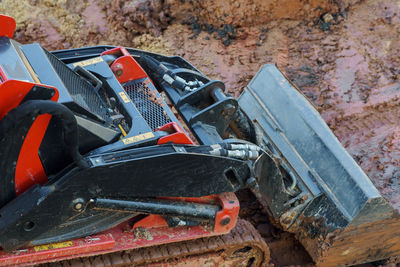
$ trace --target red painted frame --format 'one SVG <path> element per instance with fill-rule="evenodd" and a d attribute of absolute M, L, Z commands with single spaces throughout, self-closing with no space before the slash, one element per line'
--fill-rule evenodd
<path fill-rule="evenodd" d="M 13 35 L 16 27 L 16 23 L 15 21 L 12 17 L 5 15 L 0 14 L 0 36 L 5 36 L 9 38 L 12 38 Z"/>
<path fill-rule="evenodd" d="M 127 50 L 123 47 L 117 47 L 106 51 L 101 54 L 101 56 L 106 55 L 111 55 L 119 57 L 112 63 L 110 67 L 116 77 L 121 84 L 133 80 L 144 78 L 148 76 L 141 66 L 140 66 Z"/>
<path fill-rule="evenodd" d="M 189 144 L 194 145 L 194 143 L 181 127 L 175 122 L 171 122 L 171 123 L 166 124 L 155 131 L 163 131 L 169 133 L 167 136 L 162 137 L 159 139 L 157 144 L 159 145 L 167 143 L 184 144 Z"/>

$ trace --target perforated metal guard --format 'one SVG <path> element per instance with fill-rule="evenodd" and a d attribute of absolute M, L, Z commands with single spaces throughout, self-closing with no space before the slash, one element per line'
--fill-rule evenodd
<path fill-rule="evenodd" d="M 99 116 L 105 120 L 108 118 L 107 112 L 104 103 L 98 95 L 94 91 L 94 87 L 84 80 L 76 73 L 64 64 L 52 54 L 45 50 L 46 54 L 54 68 L 58 74 L 67 89 L 76 103 L 82 107 L 90 112 L 95 114 Z"/>
<path fill-rule="evenodd" d="M 154 130 L 172 121 L 171 120 L 164 110 L 163 107 L 164 103 L 160 97 L 155 94 L 146 84 L 140 81 L 132 81 L 127 83 L 123 84 L 125 90 L 135 105 L 138 110 L 146 121 L 151 129 Z"/>

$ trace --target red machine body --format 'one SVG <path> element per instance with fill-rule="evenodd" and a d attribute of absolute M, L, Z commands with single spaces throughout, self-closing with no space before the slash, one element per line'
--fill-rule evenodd
<path fill-rule="evenodd" d="M 183 241 L 224 234 L 228 233 L 235 225 L 238 218 L 239 210 L 239 201 L 234 193 L 226 193 L 221 195 L 187 199 L 179 198 L 183 201 L 202 203 L 219 204 L 222 208 L 217 214 L 213 229 L 207 227 L 202 225 L 187 227 L 188 226 L 173 227 L 169 227 L 164 218 L 157 215 L 150 215 L 136 222 L 128 221 L 102 233 L 77 239 L 45 245 L 40 245 L 15 251 L 11 253 L 0 252 L 0 266 L 28 266 L 41 263 L 54 262 L 81 257 L 86 257 L 133 249 Z"/>
<path fill-rule="evenodd" d="M 239 212 L 239 202 L 233 192 L 196 198 L 172 197 L 158 197 L 160 199 L 194 203 L 212 204 L 222 207 L 215 215 L 214 223 L 206 223 L 194 226 L 186 226 L 170 227 L 164 217 L 159 215 L 151 215 L 135 217 L 101 233 L 72 240 L 30 247 L 16 250 L 11 253 L 0 251 L 0 266 L 23 266 L 48 262 L 52 262 L 74 258 L 97 255 L 126 250 L 206 237 L 228 233 L 235 226 Z M 15 190 L 17 197 L 35 184 L 44 185 L 48 180 L 39 155 L 39 148 L 43 140 L 52 116 L 47 114 L 37 116 L 24 139 L 19 155 L 15 173 Z M 7 114 L 26 100 L 27 95 L 38 86 L 50 88 L 55 91 L 50 100 L 56 102 L 59 98 L 59 92 L 55 87 L 43 84 L 10 79 L 0 64 L 0 120 Z M 109 55 L 116 57 L 110 67 L 121 84 L 145 78 L 147 83 L 152 83 L 145 71 L 125 48 L 117 47 L 101 53 L 101 56 Z M 155 130 L 155 132 L 163 133 L 156 145 L 170 144 L 169 143 L 194 145 L 194 142 L 176 122 L 170 122 Z M 7 16 L 0 15 L 0 36 L 11 37 L 15 29 L 15 21 Z"/>
<path fill-rule="evenodd" d="M 13 35 L 16 27 L 16 23 L 14 19 L 12 17 L 0 14 L 0 23 L 1 27 L 0 32 L 0 36 L 7 36 L 8 38 L 12 38 Z"/>
<path fill-rule="evenodd" d="M 23 192 L 35 183 L 44 184 L 47 180 L 47 178 L 38 154 L 38 150 L 48 126 L 51 116 L 47 113 L 36 118 L 29 131 L 22 146 L 17 163 L 15 177 L 15 190 L 17 195 Z M 3 71 L 2 76 L 3 81 L 0 85 L 0 120 L 11 110 L 19 105 L 30 91 L 36 86 L 43 86 L 43 85 L 17 80 L 8 80 Z M 57 89 L 50 86 L 45 86 L 54 90 L 55 93 L 50 100 L 57 102 L 59 95 Z"/>

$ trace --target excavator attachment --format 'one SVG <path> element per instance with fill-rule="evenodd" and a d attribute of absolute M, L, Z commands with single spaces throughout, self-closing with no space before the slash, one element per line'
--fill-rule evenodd
<path fill-rule="evenodd" d="M 381 195 L 363 171 L 346 151 L 331 131 L 315 108 L 295 86 L 291 84 L 275 65 L 264 65 L 255 76 L 239 98 L 239 106 L 253 123 L 259 135 L 260 145 L 267 153 L 256 162 L 255 171 L 260 189 L 254 191 L 268 211 L 271 218 L 285 230 L 295 233 L 297 237 L 310 254 L 316 263 L 329 265 L 352 264 L 387 258 L 400 253 L 399 248 L 398 225 L 393 224 L 393 219 L 398 215 Z M 393 246 L 382 247 L 382 238 L 389 241 Z"/>

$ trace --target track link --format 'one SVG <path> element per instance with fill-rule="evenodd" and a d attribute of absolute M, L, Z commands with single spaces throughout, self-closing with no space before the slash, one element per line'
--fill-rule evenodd
<path fill-rule="evenodd" d="M 270 252 L 264 240 L 250 223 L 244 220 L 238 220 L 235 227 L 229 234 L 163 245 L 113 253 L 52 263 L 43 264 L 39 266 L 86 267 L 113 267 L 136 266 L 231 266 L 267 266 L 270 259 Z"/>

